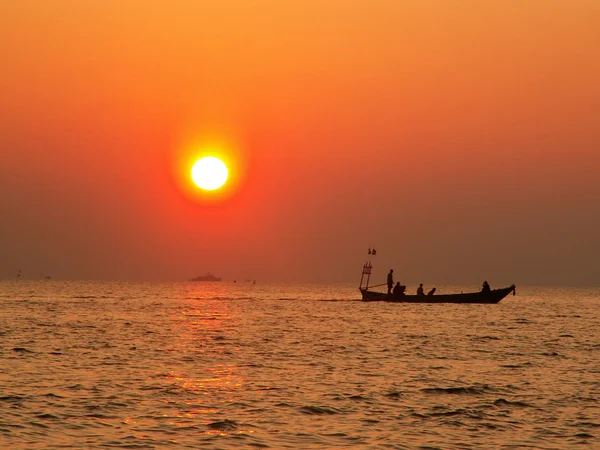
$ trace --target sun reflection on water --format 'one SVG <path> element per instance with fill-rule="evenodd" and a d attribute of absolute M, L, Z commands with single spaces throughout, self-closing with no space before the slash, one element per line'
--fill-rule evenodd
<path fill-rule="evenodd" d="M 182 362 L 163 376 L 170 393 L 182 395 L 181 399 L 176 403 L 178 411 L 169 415 L 169 425 L 179 428 L 194 426 L 196 432 L 201 434 L 223 436 L 231 434 L 246 434 L 254 431 L 235 422 L 225 411 L 231 411 L 230 406 L 239 401 L 244 384 L 244 379 L 240 373 L 235 357 L 240 349 L 235 337 L 238 320 L 234 313 L 228 300 L 222 299 L 226 294 L 220 286 L 194 286 L 180 295 L 186 303 L 177 320 L 178 324 L 173 341 Z"/>
<path fill-rule="evenodd" d="M 171 372 L 173 383 L 178 387 L 174 390 L 184 393 L 189 393 L 207 395 L 211 396 L 217 393 L 221 394 L 233 392 L 242 387 L 243 383 L 242 377 L 236 373 L 234 365 L 217 365 L 216 367 L 202 368 L 201 371 L 209 372 L 212 376 L 204 377 L 191 377 L 178 374 L 173 371 Z M 186 401 L 186 404 L 195 404 L 196 400 L 192 401 Z"/>

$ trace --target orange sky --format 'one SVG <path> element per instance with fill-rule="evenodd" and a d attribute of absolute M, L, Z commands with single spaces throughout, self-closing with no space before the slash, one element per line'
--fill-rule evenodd
<path fill-rule="evenodd" d="M 378 246 L 381 279 L 392 265 L 403 282 L 511 283 L 598 284 L 600 241 L 600 180 L 600 3 L 595 0 L 468 1 L 248 0 L 193 1 L 107 0 L 101 2 L 23 0 L 0 3 L 0 216 L 0 278 L 12 278 L 19 268 L 29 277 L 101 279 L 184 279 L 211 270 L 228 278 L 303 281 L 357 281 L 367 246 Z M 203 203 L 189 197 L 177 178 L 177 162 L 193 142 L 212 139 L 224 142 L 239 165 L 237 191 L 222 202 Z"/>

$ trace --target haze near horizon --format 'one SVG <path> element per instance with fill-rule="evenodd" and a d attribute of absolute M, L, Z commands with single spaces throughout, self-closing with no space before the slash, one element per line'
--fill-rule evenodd
<path fill-rule="evenodd" d="M 0 4 L 0 218 L 0 279 L 13 279 L 21 269 L 23 278 L 126 280 L 184 280 L 209 271 L 228 279 L 270 281 L 357 282 L 369 246 L 378 249 L 373 282 L 382 281 L 391 267 L 403 283 L 507 284 L 600 285 L 600 181 L 600 3 L 591 0 L 507 2 L 445 1 L 282 1 L 271 0 L 86 2 L 25 0 Z M 228 162 L 231 182 L 220 196 L 204 197 L 191 187 L 188 163 L 200 152 L 214 152 Z"/>

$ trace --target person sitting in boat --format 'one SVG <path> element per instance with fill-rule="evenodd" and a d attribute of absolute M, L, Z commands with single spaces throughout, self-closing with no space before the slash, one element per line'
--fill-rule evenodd
<path fill-rule="evenodd" d="M 423 296 L 424 294 L 423 284 L 421 282 L 417 290 L 417 295 L 419 296 Z"/>
<path fill-rule="evenodd" d="M 401 296 L 405 294 L 406 286 L 400 284 L 400 282 L 397 282 L 395 286 L 394 285 L 393 294 L 395 296 Z"/>
<path fill-rule="evenodd" d="M 490 286 L 487 281 L 484 281 L 482 287 L 482 293 L 490 293 L 491 291 Z"/>
<path fill-rule="evenodd" d="M 388 273 L 387 278 L 388 296 L 392 291 L 393 286 L 394 288 L 393 277 L 393 269 L 390 269 L 389 273 Z"/>
<path fill-rule="evenodd" d="M 435 286 L 434 288 L 433 288 L 429 291 L 427 295 L 430 296 L 434 295 L 434 294 L 436 290 Z"/>

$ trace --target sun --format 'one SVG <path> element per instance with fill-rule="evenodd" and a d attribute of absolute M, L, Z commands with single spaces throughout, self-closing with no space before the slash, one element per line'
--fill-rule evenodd
<path fill-rule="evenodd" d="M 216 190 L 222 187 L 227 181 L 229 173 L 228 168 L 222 160 L 213 156 L 207 156 L 198 160 L 193 166 L 191 172 L 192 179 L 199 188 L 210 191 Z"/>

